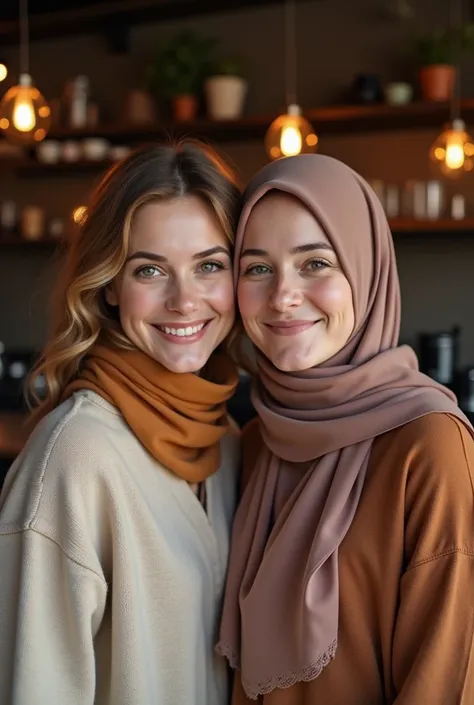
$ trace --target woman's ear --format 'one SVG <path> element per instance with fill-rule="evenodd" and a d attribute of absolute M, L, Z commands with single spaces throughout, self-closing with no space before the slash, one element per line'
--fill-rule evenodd
<path fill-rule="evenodd" d="M 118 306 L 118 297 L 116 284 L 116 280 L 111 281 L 105 288 L 105 299 L 107 303 L 111 306 Z"/>

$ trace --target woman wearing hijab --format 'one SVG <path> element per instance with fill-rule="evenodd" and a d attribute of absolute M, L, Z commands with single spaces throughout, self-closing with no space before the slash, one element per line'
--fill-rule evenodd
<path fill-rule="evenodd" d="M 44 375 L 47 390 L 36 411 L 37 427 L 9 472 L 0 499 L 0 703 L 14 705 L 226 705 L 229 696 L 227 663 L 213 651 L 222 602 L 239 467 L 239 440 L 225 408 L 237 384 L 236 368 L 222 347 L 235 321 L 232 252 L 235 226 L 240 206 L 240 193 L 233 175 L 213 151 L 197 143 L 145 147 L 109 171 L 93 194 L 86 218 L 71 246 L 55 297 L 56 315 L 52 333 L 36 372 Z"/>
<path fill-rule="evenodd" d="M 307 155 L 284 159 L 266 166 L 249 185 L 238 229 L 235 256 L 239 307 L 246 332 L 255 347 L 258 373 L 252 397 L 259 417 L 244 430 L 244 491 L 235 522 L 219 647 L 237 671 L 233 705 L 258 700 L 266 705 L 468 705 L 474 702 L 474 510 L 473 491 L 474 449 L 473 430 L 457 406 L 452 393 L 419 372 L 414 351 L 399 344 L 400 294 L 391 233 L 383 209 L 365 180 L 345 165 L 326 156 Z"/>

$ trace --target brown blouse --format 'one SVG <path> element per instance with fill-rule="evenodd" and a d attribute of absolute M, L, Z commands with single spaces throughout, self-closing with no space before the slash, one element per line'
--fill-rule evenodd
<path fill-rule="evenodd" d="M 474 705 L 474 442 L 459 420 L 445 414 L 431 414 L 376 438 L 374 442 L 365 485 L 356 516 L 339 552 L 340 586 L 340 614 L 338 646 L 335 658 L 317 679 L 282 690 L 276 690 L 258 700 L 265 705 Z M 243 432 L 244 481 L 249 475 L 262 442 L 257 421 L 252 421 Z M 232 705 L 249 705 L 256 702 L 245 697 L 237 672 Z"/>

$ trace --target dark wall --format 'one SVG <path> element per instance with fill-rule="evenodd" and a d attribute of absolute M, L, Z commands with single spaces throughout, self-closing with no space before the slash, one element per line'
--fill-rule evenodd
<path fill-rule="evenodd" d="M 283 10 L 281 6 L 204 17 L 191 21 L 137 27 L 132 32 L 130 53 L 121 57 L 109 54 L 102 40 L 94 36 L 33 44 L 31 51 L 31 69 L 38 85 L 48 98 L 60 95 L 64 81 L 80 72 L 90 75 L 94 98 L 100 103 L 105 117 L 120 115 L 126 90 L 139 82 L 146 59 L 161 38 L 185 27 L 190 27 L 204 34 L 219 37 L 225 50 L 242 52 L 248 60 L 250 85 L 247 107 L 249 113 L 272 113 L 284 104 L 283 79 Z M 384 81 L 413 78 L 413 25 L 389 16 L 385 10 L 397 4 L 389 0 L 314 0 L 298 4 L 298 77 L 299 101 L 306 107 L 334 103 L 346 94 L 354 75 L 359 72 L 376 71 Z M 403 339 L 412 341 L 419 330 L 434 330 L 458 323 L 463 326 L 462 358 L 464 362 L 474 362 L 474 327 L 470 310 L 473 291 L 474 239 L 452 235 L 448 238 L 426 236 L 396 241 L 403 298 Z M 39 346 L 43 341 L 47 324 L 46 299 L 54 273 L 47 252 L 26 249 L 14 251 L 0 249 L 0 337 L 8 346 Z M 411 178 L 428 178 L 427 150 L 437 131 L 414 131 L 320 138 L 320 151 L 342 159 L 366 176 L 400 184 Z M 93 182 L 94 178 L 65 176 L 54 178 L 18 179 L 4 168 L 0 185 L 0 199 L 12 197 L 21 205 L 37 202 L 53 214 L 68 216 L 74 207 L 82 203 Z M 246 181 L 266 160 L 262 144 L 250 143 L 221 146 Z M 445 0 L 417 0 L 420 21 L 425 27 L 440 20 L 449 12 Z M 474 95 L 473 61 L 467 61 L 463 69 L 463 93 Z M 458 188 L 473 202 L 474 196 L 471 180 Z M 13 67 L 17 58 L 13 49 L 8 56 Z"/>

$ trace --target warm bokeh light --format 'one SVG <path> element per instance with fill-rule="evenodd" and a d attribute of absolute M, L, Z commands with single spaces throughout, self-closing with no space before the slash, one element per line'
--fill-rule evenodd
<path fill-rule="evenodd" d="M 458 178 L 465 173 L 473 170 L 474 166 L 474 142 L 471 136 L 466 132 L 464 120 L 457 119 L 450 123 L 436 140 L 431 147 L 429 155 L 432 162 L 442 175 L 451 178 Z"/>
<path fill-rule="evenodd" d="M 87 216 L 87 208 L 84 204 L 80 206 L 76 207 L 73 212 L 72 217 L 75 223 L 79 225 L 83 223 Z"/>
<path fill-rule="evenodd" d="M 301 153 L 311 153 L 315 151 L 318 144 L 318 138 L 309 122 L 302 116 L 299 106 L 295 105 L 290 105 L 286 114 L 280 116 L 272 123 L 267 132 L 265 138 L 265 147 L 267 152 L 271 159 L 278 159 L 284 157 L 294 156 Z"/>
<path fill-rule="evenodd" d="M 29 74 L 21 74 L 19 84 L 14 86 L 7 91 L 0 104 L 0 126 L 8 140 L 15 143 L 30 144 L 41 141 L 46 135 L 49 129 L 51 121 L 51 111 L 46 101 L 37 88 L 33 86 Z"/>

